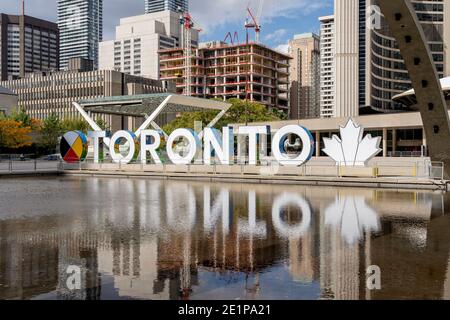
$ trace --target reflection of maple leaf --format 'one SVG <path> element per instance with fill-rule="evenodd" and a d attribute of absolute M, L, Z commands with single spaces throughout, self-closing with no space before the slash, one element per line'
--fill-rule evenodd
<path fill-rule="evenodd" d="M 373 138 L 370 134 L 365 136 L 363 140 L 363 128 L 355 124 L 350 118 L 345 127 L 340 127 L 340 138 L 334 134 L 331 138 L 324 138 L 325 148 L 322 150 L 335 161 L 338 165 L 349 166 L 366 166 L 368 161 L 375 156 L 382 150 L 379 147 L 381 141 L 380 137 Z"/>
<path fill-rule="evenodd" d="M 330 226 L 339 227 L 343 238 L 345 239 L 346 243 L 351 245 L 360 240 L 363 234 L 363 231 L 370 232 L 379 232 L 380 227 L 378 214 L 369 206 L 365 202 L 364 198 L 353 196 L 336 197 L 336 201 L 325 210 L 325 224 Z"/>

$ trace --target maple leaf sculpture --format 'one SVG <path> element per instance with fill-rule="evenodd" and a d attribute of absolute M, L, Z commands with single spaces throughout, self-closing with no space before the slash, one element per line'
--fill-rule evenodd
<path fill-rule="evenodd" d="M 364 129 L 353 122 L 353 120 L 349 119 L 345 127 L 340 126 L 340 139 L 337 135 L 333 135 L 332 138 L 323 138 L 325 146 L 323 152 L 325 153 L 334 160 L 335 160 L 337 165 L 344 166 L 366 166 L 369 160 L 376 156 L 376 155 L 383 150 L 380 149 L 381 137 L 374 138 L 369 134 L 363 138 Z"/>

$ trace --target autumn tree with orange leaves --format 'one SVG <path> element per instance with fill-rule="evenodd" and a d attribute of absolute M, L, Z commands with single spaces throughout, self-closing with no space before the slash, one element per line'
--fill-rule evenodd
<path fill-rule="evenodd" d="M 5 150 L 15 149 L 19 149 L 24 147 L 28 147 L 32 145 L 31 131 L 33 130 L 28 126 L 24 126 L 22 122 L 6 118 L 2 118 L 4 119 L 0 119 L 0 150 L 7 149 Z"/>

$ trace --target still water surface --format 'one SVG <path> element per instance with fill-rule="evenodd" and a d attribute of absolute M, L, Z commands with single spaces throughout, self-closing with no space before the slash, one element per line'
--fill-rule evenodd
<path fill-rule="evenodd" d="M 1 179 L 0 184 L 0 299 L 421 299 L 450 299 L 450 197 L 442 193 L 364 189 L 240 184 L 103 178 L 44 178 L 40 179 Z M 369 290 L 366 284 L 366 270 L 372 266 L 379 266 L 381 273 L 381 290 Z"/>

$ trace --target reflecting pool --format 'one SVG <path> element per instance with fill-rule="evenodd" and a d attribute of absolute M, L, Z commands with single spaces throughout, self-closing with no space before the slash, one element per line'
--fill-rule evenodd
<path fill-rule="evenodd" d="M 0 299 L 450 299 L 450 196 L 439 192 L 398 191 L 375 189 L 224 183 L 108 178 L 62 178 L 2 179 L 0 185 Z M 373 269 L 378 276 L 380 288 L 373 286 Z"/>

